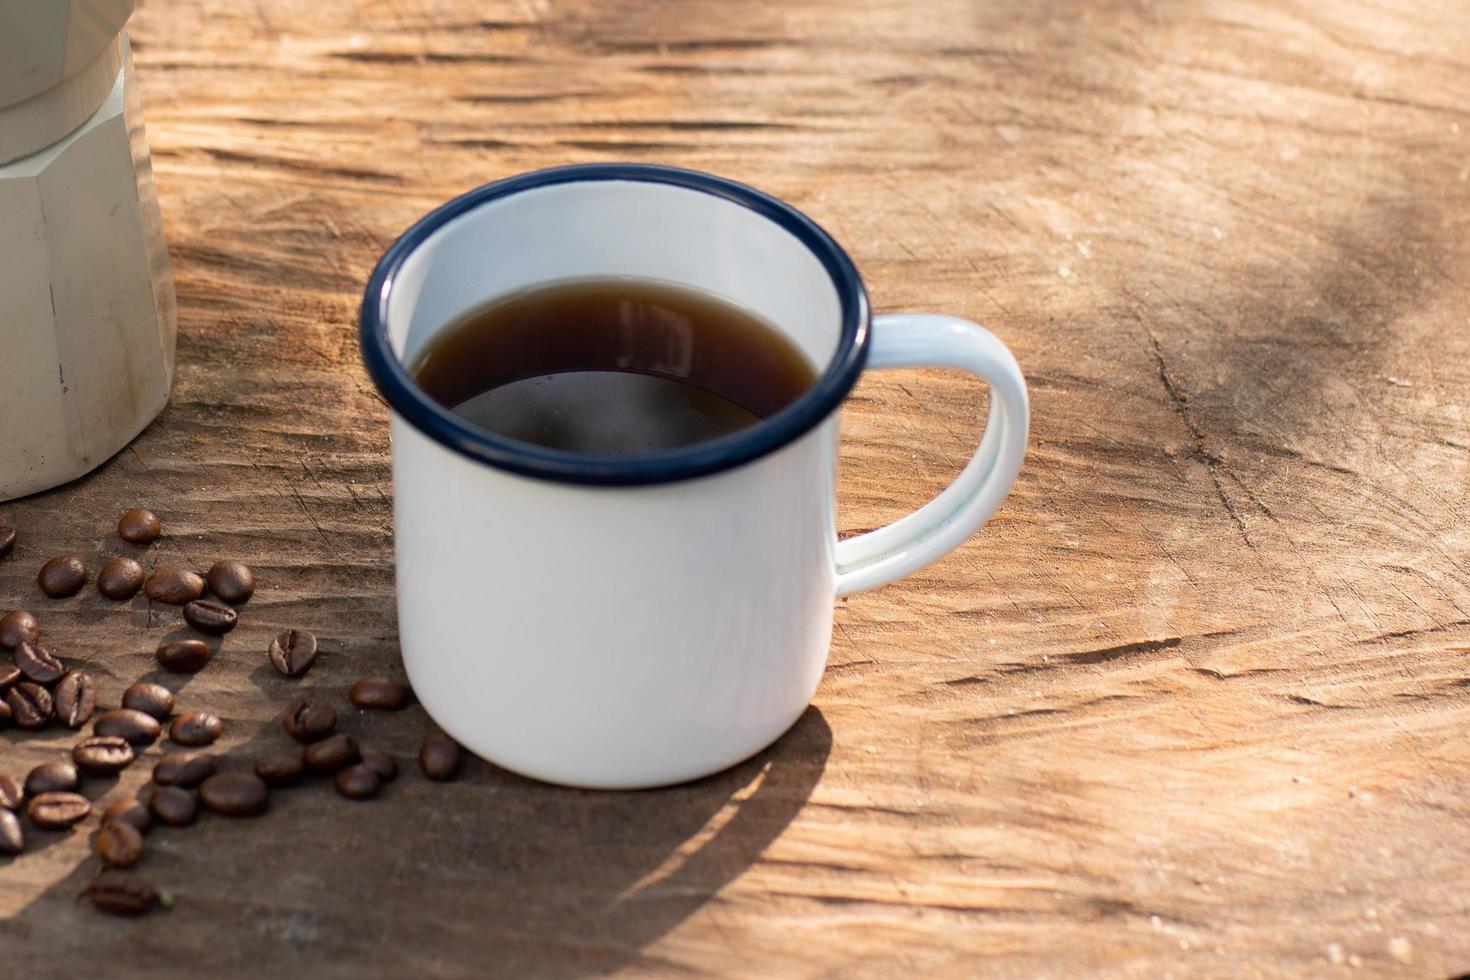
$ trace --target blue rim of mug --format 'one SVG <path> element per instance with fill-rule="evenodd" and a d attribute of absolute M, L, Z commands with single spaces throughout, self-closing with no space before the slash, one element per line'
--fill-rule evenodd
<path fill-rule="evenodd" d="M 416 222 L 384 253 L 367 283 L 360 313 L 360 344 L 367 371 L 392 410 L 430 438 L 465 457 L 518 474 L 552 481 L 594 485 L 644 485 L 684 480 L 728 470 L 772 453 L 813 429 L 834 411 L 857 381 L 868 359 L 870 314 L 866 292 L 852 260 L 827 232 L 795 208 L 747 185 L 702 172 L 659 165 L 618 163 L 573 165 L 535 171 L 485 184 L 445 203 Z M 492 201 L 537 188 L 566 183 L 593 181 L 632 181 L 671 185 L 705 193 L 747 208 L 793 235 L 822 263 L 838 294 L 842 328 L 836 351 L 813 385 L 784 409 L 737 433 L 670 451 L 621 456 L 590 455 L 552 449 L 504 437 L 470 423 L 433 399 L 417 384 L 393 350 L 387 331 L 387 311 L 395 279 L 406 260 L 435 232 L 454 219 Z"/>

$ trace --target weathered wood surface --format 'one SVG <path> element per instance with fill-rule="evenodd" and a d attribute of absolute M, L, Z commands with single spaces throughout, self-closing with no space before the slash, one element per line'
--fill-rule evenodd
<path fill-rule="evenodd" d="M 226 752 L 241 759 L 280 740 L 274 714 L 298 686 L 338 698 L 356 675 L 396 669 L 386 415 L 359 367 L 353 326 L 360 285 L 384 245 L 426 208 L 482 181 L 546 164 L 623 158 L 691 165 L 754 182 L 809 211 L 853 250 L 880 310 L 937 309 L 986 321 L 1012 346 L 1032 382 L 1035 439 L 1016 493 L 984 533 L 929 571 L 841 605 L 829 673 L 807 718 L 763 757 L 693 786 L 642 794 L 591 794 L 539 786 L 478 764 L 451 787 L 405 775 L 375 804 L 352 804 L 319 787 L 279 795 L 268 818 L 154 832 L 142 872 L 179 896 L 174 910 L 139 922 L 105 920 L 72 899 L 94 870 L 85 833 L 39 835 L 27 855 L 0 867 L 0 959 L 5 975 L 193 976 L 562 976 L 613 971 L 749 976 L 1403 974 L 1437 976 L 1470 969 L 1470 29 L 1457 2 L 1041 2 L 445 0 L 146 0 L 131 27 L 180 297 L 179 375 L 171 407 L 134 445 L 87 480 L 4 508 L 24 537 L 0 569 L 0 603 L 37 606 L 56 649 L 100 674 L 105 699 L 153 668 L 149 650 L 178 617 L 144 602 L 42 601 L 32 579 L 44 557 L 77 548 L 93 562 L 124 549 L 109 530 L 124 506 L 153 505 L 171 530 L 147 560 L 247 559 L 264 587 L 210 669 L 182 683 L 181 698 L 227 717 Z M 907 372 L 865 380 L 845 413 L 841 524 L 849 532 L 894 518 L 933 494 L 969 454 L 979 387 L 941 372 Z M 300 686 L 276 678 L 261 653 L 272 630 L 297 623 L 318 630 L 329 652 Z M 347 723 L 406 758 L 428 723 L 417 713 Z M 54 757 L 71 739 L 0 732 L 6 771 Z M 141 785 L 157 749 L 112 787 L 90 784 L 103 801 Z"/>

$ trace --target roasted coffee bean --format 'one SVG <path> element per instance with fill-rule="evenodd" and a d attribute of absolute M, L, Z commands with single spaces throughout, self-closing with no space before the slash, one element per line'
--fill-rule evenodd
<path fill-rule="evenodd" d="M 27 814 L 36 826 L 49 830 L 66 828 L 85 818 L 90 812 L 91 804 L 85 797 L 73 792 L 43 792 L 32 798 L 27 806 Z"/>
<path fill-rule="evenodd" d="M 74 670 L 65 674 L 54 690 L 53 697 L 55 717 L 65 726 L 74 730 L 79 729 L 92 717 L 96 706 L 96 684 L 89 673 L 79 670 Z"/>
<path fill-rule="evenodd" d="M 127 688 L 122 697 L 122 707 L 141 711 L 161 721 L 168 719 L 174 707 L 174 696 L 168 688 L 155 683 L 139 681 Z"/>
<path fill-rule="evenodd" d="M 61 679 L 66 671 L 65 667 L 43 647 L 37 644 L 21 643 L 15 649 L 13 655 L 15 664 L 27 678 L 39 684 L 50 685 Z"/>
<path fill-rule="evenodd" d="M 24 610 L 14 610 L 0 617 L 0 645 L 8 649 L 13 649 L 23 642 L 35 643 L 39 639 L 40 631 L 38 622 L 33 614 Z"/>
<path fill-rule="evenodd" d="M 135 508 L 124 513 L 118 522 L 118 533 L 125 540 L 135 544 L 147 544 L 157 539 L 161 533 L 161 521 L 152 511 L 141 508 Z"/>
<path fill-rule="evenodd" d="M 16 530 L 13 525 L 3 518 L 0 518 L 0 558 L 6 557 L 13 549 L 17 536 Z"/>
<path fill-rule="evenodd" d="M 13 714 L 8 702 L 0 700 L 0 730 L 6 727 L 12 722 Z"/>
<path fill-rule="evenodd" d="M 182 606 L 203 596 L 205 589 L 204 579 L 195 572 L 173 567 L 165 567 L 157 570 L 147 577 L 144 584 L 144 592 L 149 599 L 162 603 Z"/>
<path fill-rule="evenodd" d="M 334 731 L 336 722 L 336 711 L 329 705 L 304 701 L 299 701 L 288 708 L 282 719 L 283 728 L 296 742 L 311 743 L 327 737 Z"/>
<path fill-rule="evenodd" d="M 281 632 L 271 642 L 268 651 L 271 662 L 280 673 L 288 677 L 300 677 L 310 669 L 317 655 L 317 639 L 310 631 L 292 629 Z"/>
<path fill-rule="evenodd" d="M 423 741 L 419 753 L 419 764 L 427 777 L 436 781 L 447 781 L 454 777 L 460 767 L 460 750 L 455 742 L 443 736 L 430 736 Z"/>
<path fill-rule="evenodd" d="M 332 774 L 359 761 L 359 751 L 355 739 L 344 734 L 337 734 L 321 741 L 313 743 L 305 749 L 303 757 L 307 767 L 318 774 Z"/>
<path fill-rule="evenodd" d="M 301 752 L 282 751 L 256 761 L 253 768 L 256 774 L 271 787 L 288 787 L 296 785 L 304 774 L 304 765 Z"/>
<path fill-rule="evenodd" d="M 339 794 L 350 799 L 367 799 L 377 794 L 381 781 L 377 773 L 364 764 L 359 763 L 340 770 L 335 777 L 335 785 Z"/>
<path fill-rule="evenodd" d="M 43 564 L 36 578 L 44 594 L 52 598 L 62 598 L 74 595 L 85 585 L 88 577 L 87 569 L 80 558 L 75 555 L 56 556 Z"/>
<path fill-rule="evenodd" d="M 143 857 L 144 845 L 142 834 L 134 827 L 124 821 L 116 820 L 103 824 L 94 837 L 93 842 L 94 851 L 106 864 L 116 867 L 130 867 Z"/>
<path fill-rule="evenodd" d="M 12 712 L 14 722 L 19 728 L 31 730 L 42 728 L 52 716 L 53 708 L 53 698 L 46 688 L 28 681 L 23 681 L 16 684 L 6 692 L 6 702 Z"/>
<path fill-rule="evenodd" d="M 156 650 L 156 659 L 160 665 L 171 671 L 191 673 L 201 670 L 212 658 L 213 652 L 205 642 L 197 639 L 182 639 L 162 642 Z"/>
<path fill-rule="evenodd" d="M 348 693 L 350 702 L 359 708 L 382 710 L 397 710 L 402 708 L 408 703 L 410 691 L 408 684 L 400 680 L 377 676 L 362 678 L 351 686 Z"/>
<path fill-rule="evenodd" d="M 184 618 L 192 626 L 202 632 L 212 635 L 222 635 L 229 632 L 238 624 L 238 614 L 234 608 L 221 602 L 205 599 L 188 602 L 183 609 Z"/>
<path fill-rule="evenodd" d="M 77 788 L 79 779 L 76 767 L 71 762 L 61 761 L 54 761 L 38 765 L 29 772 L 25 781 L 25 791 L 27 796 L 33 797 L 41 793 L 59 791 L 71 791 Z"/>
<path fill-rule="evenodd" d="M 119 708 L 105 711 L 98 715 L 93 723 L 93 731 L 95 735 L 118 736 L 135 745 L 152 743 L 159 735 L 161 730 L 160 722 L 149 714 L 133 709 Z"/>
<path fill-rule="evenodd" d="M 10 775 L 0 773 L 0 809 L 17 810 L 21 805 L 24 798 L 24 791 L 23 784 Z"/>
<path fill-rule="evenodd" d="M 251 816 L 261 814 L 268 808 L 269 791 L 266 783 L 259 777 L 248 772 L 220 772 L 206 779 L 199 788 L 199 796 L 205 807 L 216 813 L 227 816 Z"/>
<path fill-rule="evenodd" d="M 13 856 L 21 853 L 24 846 L 24 836 L 21 823 L 16 813 L 9 809 L 0 809 L 0 855 Z"/>
<path fill-rule="evenodd" d="M 0 692 L 7 690 L 25 676 L 14 663 L 8 663 L 0 664 Z"/>
<path fill-rule="evenodd" d="M 145 579 L 145 572 L 142 565 L 134 559 L 125 557 L 115 557 L 104 564 L 97 575 L 96 583 L 98 591 L 106 598 L 120 601 L 128 599 L 135 595 L 142 586 Z"/>
<path fill-rule="evenodd" d="M 197 755 L 191 756 L 185 753 L 170 753 L 162 758 L 154 767 L 152 777 L 156 785 L 176 785 L 188 788 L 194 788 L 217 772 L 217 763 L 214 757 L 206 755 Z"/>
<path fill-rule="evenodd" d="M 377 774 L 382 782 L 392 782 L 397 776 L 397 766 L 395 760 L 385 752 L 374 748 L 359 746 L 361 764 L 367 767 Z"/>
<path fill-rule="evenodd" d="M 135 798 L 126 798 L 114 802 L 105 809 L 101 819 L 103 824 L 115 821 L 126 823 L 133 827 L 142 834 L 146 834 L 152 825 L 152 818 L 146 806 Z"/>
<path fill-rule="evenodd" d="M 182 713 L 172 722 L 169 732 L 170 739 L 177 744 L 194 747 L 213 743 L 221 735 L 223 726 L 219 717 L 207 711 L 192 709 Z"/>
<path fill-rule="evenodd" d="M 252 597 L 255 589 L 255 583 L 252 570 L 242 562 L 231 560 L 223 560 L 215 563 L 208 571 L 206 579 L 209 590 L 220 600 L 235 605 L 242 605 Z"/>
<path fill-rule="evenodd" d="M 128 767 L 136 758 L 131 744 L 124 738 L 114 735 L 94 735 L 83 740 L 73 747 L 72 756 L 77 766 L 88 773 L 96 775 L 113 775 Z"/>
<path fill-rule="evenodd" d="M 136 916 L 145 914 L 160 903 L 160 896 L 152 887 L 135 879 L 130 875 L 114 872 L 104 872 L 88 885 L 85 893 L 96 909 L 109 914 L 124 916 Z"/>
<path fill-rule="evenodd" d="M 172 826 L 186 826 L 193 823 L 197 815 L 197 802 L 195 792 L 174 785 L 157 788 L 150 797 L 149 809 L 153 817 L 161 823 Z"/>

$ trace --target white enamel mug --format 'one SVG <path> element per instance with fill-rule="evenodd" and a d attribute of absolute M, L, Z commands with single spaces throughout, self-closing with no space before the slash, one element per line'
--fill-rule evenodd
<path fill-rule="evenodd" d="M 960 544 L 994 512 L 1018 476 L 1027 435 L 1029 402 L 1020 368 L 1002 343 L 982 327 L 950 317 L 910 314 L 871 318 L 864 288 L 851 259 L 825 232 L 793 208 L 752 188 L 706 174 L 655 165 L 577 165 L 529 173 L 480 187 L 425 216 L 389 249 L 370 278 L 360 314 L 365 365 L 391 408 L 399 628 L 403 662 L 417 695 L 432 718 L 466 748 L 503 767 L 542 780 L 590 788 L 646 788 L 694 779 L 733 765 L 772 743 L 801 716 L 817 688 L 827 658 L 836 597 L 882 585 L 936 560 Z M 451 413 L 418 387 L 407 369 L 444 328 L 494 298 L 538 284 L 591 277 L 637 277 L 706 291 L 751 311 L 784 333 L 820 372 L 815 384 L 788 407 L 748 429 L 682 449 L 638 456 L 598 457 L 547 449 L 492 434 Z M 988 421 L 974 456 L 948 490 L 896 524 L 838 542 L 834 525 L 839 405 L 865 368 L 949 366 L 979 375 L 992 389 Z"/>

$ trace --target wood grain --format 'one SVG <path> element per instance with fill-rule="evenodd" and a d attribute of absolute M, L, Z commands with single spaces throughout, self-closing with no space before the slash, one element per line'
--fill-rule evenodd
<path fill-rule="evenodd" d="M 478 183 L 532 167 L 627 158 L 699 167 L 757 184 L 808 211 L 852 250 L 880 310 L 935 309 L 985 321 L 1014 349 L 1032 384 L 1035 437 L 1020 484 L 987 530 L 930 570 L 840 605 L 831 665 L 813 710 L 760 758 L 696 785 L 645 794 L 593 794 L 542 787 L 479 764 L 448 787 L 405 774 L 377 804 L 348 803 L 321 786 L 277 795 L 268 818 L 153 832 L 141 872 L 178 896 L 173 910 L 138 922 L 106 920 L 72 900 L 94 871 L 86 831 L 42 836 L 0 871 L 0 956 L 8 976 L 74 976 L 77 962 L 104 963 L 106 976 L 565 976 L 610 972 L 764 977 L 1393 974 L 1440 976 L 1470 969 L 1470 233 L 1470 29 L 1458 4 L 1412 0 L 1140 2 L 505 0 L 145 0 L 130 26 L 180 298 L 179 374 L 171 407 L 132 446 L 88 479 L 4 508 L 23 538 L 0 568 L 0 604 L 35 606 L 57 652 L 99 674 L 104 701 L 152 669 L 151 646 L 179 623 L 170 608 L 40 599 L 33 573 L 49 555 L 77 549 L 93 563 L 128 549 L 110 531 L 125 506 L 152 505 L 169 526 L 146 563 L 246 559 L 263 586 L 211 668 L 183 683 L 179 700 L 225 716 L 224 753 L 241 760 L 282 742 L 274 714 L 300 687 L 338 700 L 357 675 L 396 670 L 386 412 L 360 370 L 353 331 L 358 292 L 375 258 L 419 213 Z M 844 413 L 841 519 L 844 534 L 893 520 L 944 486 L 970 452 L 981 390 L 947 373 L 913 371 L 865 379 Z M 288 624 L 316 629 L 327 652 L 300 685 L 277 678 L 264 661 L 266 638 Z M 429 723 L 415 711 L 345 724 L 406 759 Z M 3 731 L 1 767 L 15 773 L 56 755 L 70 738 Z M 88 784 L 102 801 L 142 785 L 158 748 L 113 785 Z"/>

